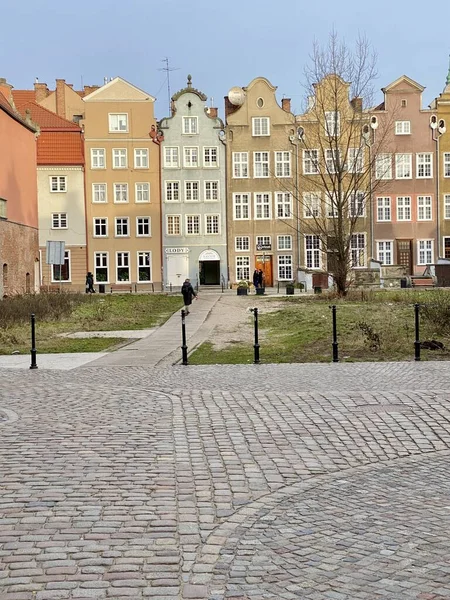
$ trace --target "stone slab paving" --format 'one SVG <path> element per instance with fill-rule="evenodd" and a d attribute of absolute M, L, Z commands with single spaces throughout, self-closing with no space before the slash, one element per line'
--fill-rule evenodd
<path fill-rule="evenodd" d="M 450 366 L 446 363 L 366 363 L 341 365 L 256 365 L 156 368 L 134 367 L 83 367 L 68 372 L 0 370 L 0 598 L 7 600 L 49 600 L 55 598 L 135 598 L 213 600 L 311 599 L 450 599 L 449 535 L 450 531 Z"/>

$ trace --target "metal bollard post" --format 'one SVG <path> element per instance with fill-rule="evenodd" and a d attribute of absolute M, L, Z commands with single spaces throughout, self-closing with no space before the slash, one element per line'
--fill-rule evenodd
<path fill-rule="evenodd" d="M 31 314 L 31 364 L 30 369 L 38 369 L 36 358 L 37 352 L 36 347 L 35 324 L 35 314 Z"/>
<path fill-rule="evenodd" d="M 415 340 L 414 344 L 415 350 L 415 361 L 420 361 L 420 348 L 421 350 L 420 341 L 420 322 L 419 315 L 420 305 L 421 304 L 417 303 L 414 305 L 415 313 Z"/>
<path fill-rule="evenodd" d="M 336 305 L 332 305 L 334 306 L 331 306 L 332 314 L 332 331 L 333 335 L 332 350 L 333 357 L 332 360 L 334 363 L 339 362 L 338 353 L 337 329 L 337 325 L 336 310 L 337 310 Z"/>
<path fill-rule="evenodd" d="M 170 293 L 172 293 L 172 283 L 170 283 Z"/>
<path fill-rule="evenodd" d="M 259 350 L 260 346 L 259 347 L 258 330 L 258 308 L 256 307 L 250 310 L 254 313 L 254 364 L 259 364 L 260 362 Z"/>
<path fill-rule="evenodd" d="M 279 294 L 280 286 L 279 280 L 277 283 L 277 294 Z"/>
<path fill-rule="evenodd" d="M 186 344 L 186 331 L 185 318 L 186 314 L 185 310 L 181 310 L 182 330 L 182 347 L 181 345 L 182 353 L 182 364 L 184 365 L 188 365 L 187 345 Z"/>

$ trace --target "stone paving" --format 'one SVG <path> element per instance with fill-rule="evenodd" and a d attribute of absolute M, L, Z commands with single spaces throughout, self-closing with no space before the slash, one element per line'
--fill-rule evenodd
<path fill-rule="evenodd" d="M 71 371 L 0 371 L 0 598 L 7 600 L 44 600 L 74 598 L 237 600 L 287 599 L 450 599 L 450 479 L 447 466 L 450 456 L 450 364 L 433 362 L 324 365 L 256 365 L 154 368 L 85 366 Z"/>

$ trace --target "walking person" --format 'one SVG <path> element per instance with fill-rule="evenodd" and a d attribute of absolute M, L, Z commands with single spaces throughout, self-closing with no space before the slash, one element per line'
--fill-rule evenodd
<path fill-rule="evenodd" d="M 258 273 L 258 287 L 263 288 L 264 286 L 264 274 L 262 270 L 260 269 Z"/>
<path fill-rule="evenodd" d="M 255 268 L 253 275 L 253 284 L 255 288 L 255 289 L 259 287 L 259 271 L 256 269 Z"/>
<path fill-rule="evenodd" d="M 197 296 L 191 283 L 189 278 L 186 278 L 181 288 L 181 292 L 183 296 L 184 304 L 184 309 L 187 316 L 189 313 L 189 308 L 192 303 L 192 299 Z"/>
<path fill-rule="evenodd" d="M 88 272 L 86 278 L 86 293 L 95 293 L 95 290 L 93 286 L 94 282 L 94 278 L 92 273 L 90 272 Z"/>

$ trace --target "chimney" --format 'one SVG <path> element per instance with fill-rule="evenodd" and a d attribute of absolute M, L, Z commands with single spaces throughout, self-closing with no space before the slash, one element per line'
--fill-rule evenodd
<path fill-rule="evenodd" d="M 351 100 L 351 105 L 356 112 L 362 112 L 363 106 L 363 99 L 360 97 L 356 97 Z"/>
<path fill-rule="evenodd" d="M 50 92 L 48 88 L 46 83 L 40 83 L 36 81 L 34 84 L 35 96 L 35 101 L 38 103 L 42 102 L 45 98 L 47 98 Z"/>
<path fill-rule="evenodd" d="M 229 100 L 228 96 L 226 96 L 224 97 L 225 103 L 225 118 L 229 115 L 233 113 L 238 109 L 241 107 L 232 104 Z"/>
<path fill-rule="evenodd" d="M 97 85 L 91 86 L 84 85 L 84 96 L 88 95 L 93 92 L 97 90 L 101 86 L 95 86 Z"/>
<path fill-rule="evenodd" d="M 66 114 L 65 105 L 65 79 L 56 79 L 56 114 L 64 118 L 65 118 Z"/>
<path fill-rule="evenodd" d="M 8 84 L 6 79 L 4 78 L 0 78 L 0 91 L 5 97 L 8 101 L 10 103 L 12 103 L 12 95 L 11 91 L 13 87 L 12 85 Z"/>
<path fill-rule="evenodd" d="M 217 118 L 218 116 L 218 108 L 216 107 L 209 107 L 208 110 L 209 117 L 213 118 Z"/>
<path fill-rule="evenodd" d="M 282 109 L 286 112 L 291 112 L 291 99 L 289 98 L 283 98 L 282 101 Z"/>

